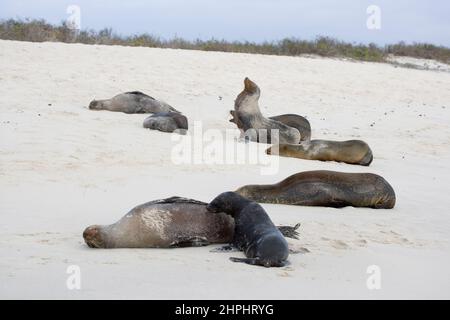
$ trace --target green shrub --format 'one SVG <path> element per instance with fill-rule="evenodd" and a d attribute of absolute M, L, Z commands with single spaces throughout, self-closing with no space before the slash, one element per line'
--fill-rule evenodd
<path fill-rule="evenodd" d="M 177 37 L 165 40 L 150 34 L 143 34 L 131 36 L 120 36 L 114 33 L 111 28 L 106 28 L 99 31 L 89 30 L 78 31 L 71 28 L 67 23 L 63 22 L 59 25 L 52 25 L 43 20 L 19 20 L 9 19 L 0 21 L 0 39 L 39 42 L 50 41 L 74 43 L 116 45 L 166 48 L 248 53 L 278 55 L 295 56 L 306 54 L 311 54 L 326 57 L 344 57 L 357 60 L 381 62 L 386 60 L 388 54 L 420 58 L 433 59 L 450 64 L 450 48 L 423 43 L 406 44 L 402 42 L 384 47 L 380 47 L 373 43 L 368 45 L 344 42 L 328 37 L 321 36 L 310 41 L 293 38 L 288 38 L 277 41 L 260 43 L 219 40 L 215 39 L 190 41 Z"/>

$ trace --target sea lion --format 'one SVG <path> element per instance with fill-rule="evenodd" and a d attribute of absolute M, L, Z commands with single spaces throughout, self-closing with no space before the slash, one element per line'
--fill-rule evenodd
<path fill-rule="evenodd" d="M 312 140 L 310 141 L 306 141 L 299 144 L 281 144 L 275 145 L 267 149 L 265 153 L 289 157 L 312 160 L 330 161 L 345 162 L 345 163 L 369 166 L 373 159 L 373 154 L 368 144 L 360 140 L 337 141 L 321 140 Z"/>
<path fill-rule="evenodd" d="M 93 225 L 86 228 L 83 233 L 83 237 L 87 245 L 92 248 L 168 248 L 202 246 L 215 243 L 229 243 L 234 237 L 234 222 L 233 218 L 224 213 L 212 214 L 206 210 L 207 203 L 191 199 L 175 197 L 165 199 L 152 201 L 135 207 L 117 222 L 110 225 Z M 298 225 L 294 227 L 280 226 L 280 230 L 289 237 L 297 238 L 298 234 L 296 230 Z"/>
<path fill-rule="evenodd" d="M 249 185 L 239 188 L 235 192 L 251 200 L 262 203 L 267 203 L 308 206 L 317 206 L 334 207 L 338 208 L 347 206 L 362 207 L 368 207 L 378 209 L 390 209 L 394 207 L 396 200 L 395 192 L 391 186 L 385 179 L 378 175 L 370 173 L 347 173 L 323 170 L 302 172 L 292 175 L 278 183 L 270 185 Z"/>
<path fill-rule="evenodd" d="M 119 94 L 110 99 L 100 100 L 94 100 L 90 102 L 89 109 L 94 110 L 106 110 L 118 112 L 123 112 L 129 114 L 151 113 L 166 112 L 179 112 L 168 104 L 162 101 L 160 101 L 139 91 L 128 92 Z"/>
<path fill-rule="evenodd" d="M 276 120 L 266 118 L 261 114 L 258 103 L 260 95 L 260 90 L 258 86 L 248 78 L 245 78 L 244 83 L 245 86 L 243 91 L 238 95 L 235 101 L 235 105 L 234 116 L 238 119 L 236 123 L 243 130 L 246 137 L 252 141 L 267 143 L 276 143 L 275 141 L 271 142 L 271 130 L 278 130 L 279 134 L 279 143 L 299 143 L 301 136 L 299 130 Z"/>
<path fill-rule="evenodd" d="M 293 114 L 284 114 L 282 115 L 269 117 L 269 119 L 275 120 L 285 124 L 290 127 L 295 128 L 300 132 L 301 137 L 301 141 L 307 141 L 311 139 L 311 127 L 309 121 L 305 118 L 299 115 Z M 228 121 L 235 123 L 239 129 L 243 130 L 243 126 L 242 123 L 236 115 L 234 109 L 229 111 L 233 118 Z"/>
<path fill-rule="evenodd" d="M 258 203 L 247 199 L 236 193 L 232 192 L 224 192 L 218 196 L 208 204 L 207 210 L 214 213 L 220 213 L 225 212 L 234 218 L 235 223 L 234 236 L 232 242 L 232 246 L 240 250 L 244 251 L 246 258 L 229 258 L 234 262 L 242 262 L 253 265 L 259 265 L 267 267 L 280 267 L 284 266 L 289 255 L 288 243 L 281 233 L 275 226 L 266 212 Z"/>
<path fill-rule="evenodd" d="M 281 114 L 283 115 L 273 116 L 268 118 L 274 120 L 281 122 L 290 127 L 296 128 L 300 133 L 301 135 L 301 141 L 307 141 L 311 139 L 311 126 L 308 120 L 304 117 L 299 115 L 293 114 Z"/>
<path fill-rule="evenodd" d="M 187 118 L 183 115 L 179 113 L 171 112 L 159 112 L 161 113 L 156 113 L 146 118 L 143 123 L 143 127 L 155 130 L 166 132 L 174 132 L 176 129 L 178 133 L 185 134 L 188 129 L 188 122 Z"/>

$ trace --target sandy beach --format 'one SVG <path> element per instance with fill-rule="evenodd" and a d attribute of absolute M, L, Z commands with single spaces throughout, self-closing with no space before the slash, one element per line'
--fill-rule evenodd
<path fill-rule="evenodd" d="M 332 299 L 450 298 L 450 71 L 405 69 L 386 63 L 368 63 L 326 58 L 272 56 L 165 49 L 53 43 L 32 43 L 0 40 L 0 298 L 63 299 Z M 275 224 L 301 224 L 299 240 L 289 240 L 292 247 L 308 249 L 309 253 L 289 255 L 289 266 L 269 269 L 230 262 L 228 258 L 241 253 L 210 253 L 216 246 L 176 249 L 90 249 L 83 242 L 82 232 L 88 225 L 114 223 L 135 206 L 148 201 L 173 196 L 184 196 L 208 202 L 220 193 L 248 184 L 277 182 L 296 172 L 320 169 L 351 172 L 371 172 L 383 176 L 396 190 L 397 204 L 391 211 L 349 207 L 341 209 L 263 204 Z M 131 115 L 115 112 L 88 110 L 91 99 L 104 99 L 126 91 L 139 90 L 169 103 L 188 117 L 191 129 L 198 120 L 204 129 L 237 130 L 229 120 L 235 97 L 242 90 L 245 76 L 257 82 L 263 92 L 259 103 L 266 116 L 294 112 L 307 117 L 312 125 L 312 138 L 338 140 L 362 139 L 371 146 L 375 159 L 369 168 L 339 163 L 280 158 L 275 174 L 262 174 L 259 164 L 174 164 L 171 153 L 175 143 L 171 134 L 143 129 L 141 124 L 147 115 Z M 81 289 L 69 290 L 67 267 L 77 265 L 81 272 Z M 381 289 L 369 289 L 367 268 L 373 265 L 380 267 Z"/>

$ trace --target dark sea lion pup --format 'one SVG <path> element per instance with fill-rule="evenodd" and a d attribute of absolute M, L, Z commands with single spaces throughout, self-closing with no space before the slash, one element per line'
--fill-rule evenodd
<path fill-rule="evenodd" d="M 331 161 L 343 162 L 358 165 L 369 166 L 373 160 L 373 154 L 368 144 L 360 140 L 337 141 L 321 140 L 312 140 L 310 141 L 306 141 L 299 144 L 278 144 L 271 147 L 266 150 L 266 154 L 278 155 L 286 157 L 291 157 L 310 160 Z"/>
<path fill-rule="evenodd" d="M 135 207 L 117 222 L 110 225 L 93 225 L 86 228 L 83 233 L 83 237 L 87 245 L 92 248 L 169 248 L 203 246 L 214 243 L 229 243 L 234 237 L 234 220 L 226 213 L 212 214 L 206 210 L 207 204 L 196 200 L 178 197 L 173 197 L 165 199 L 151 201 Z M 299 232 L 295 230 L 299 227 L 279 226 L 283 233 L 292 238 L 297 238 Z"/>
<path fill-rule="evenodd" d="M 251 200 L 262 203 L 284 204 L 291 205 L 336 207 L 336 208 L 348 206 L 361 207 L 368 207 L 378 209 L 390 209 L 394 207 L 396 200 L 395 192 L 391 186 L 385 179 L 378 175 L 370 173 L 347 173 L 323 170 L 302 172 L 292 175 L 278 183 L 267 185 L 250 185 L 244 186 L 235 191 L 237 193 Z"/>
<path fill-rule="evenodd" d="M 263 208 L 257 203 L 247 199 L 234 192 L 225 192 L 216 197 L 213 201 L 208 204 L 207 210 L 214 213 L 218 213 L 225 212 L 234 218 L 235 224 L 234 236 L 232 242 L 232 246 L 240 250 L 244 251 L 246 258 L 229 258 L 234 262 L 242 262 L 253 265 L 259 265 L 267 267 L 281 267 L 285 265 L 289 254 L 288 243 L 281 233 L 273 223 Z"/>
<path fill-rule="evenodd" d="M 160 101 L 139 91 L 133 91 L 119 94 L 110 99 L 100 100 L 94 100 L 90 102 L 89 109 L 94 110 L 106 110 L 118 112 L 123 112 L 129 114 L 154 113 L 163 112 L 179 112 L 168 104 L 162 101 Z"/>
<path fill-rule="evenodd" d="M 276 143 L 275 141 L 271 142 L 271 130 L 278 130 L 280 143 L 290 143 L 297 144 L 301 139 L 301 135 L 298 129 L 294 128 L 276 120 L 265 118 L 261 113 L 258 102 L 260 95 L 260 90 L 258 86 L 248 78 L 245 78 L 244 83 L 245 86 L 243 91 L 238 95 L 235 101 L 235 109 L 233 115 L 237 120 L 236 124 L 243 130 L 245 135 L 252 141 L 267 143 Z M 264 133 L 264 136 L 260 135 Z"/>

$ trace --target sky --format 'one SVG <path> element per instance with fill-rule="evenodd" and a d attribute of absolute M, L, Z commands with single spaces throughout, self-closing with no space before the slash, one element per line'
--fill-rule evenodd
<path fill-rule="evenodd" d="M 188 39 L 219 39 L 260 42 L 277 40 L 288 37 L 304 39 L 313 39 L 317 36 L 331 36 L 345 41 L 361 43 L 375 43 L 381 45 L 401 41 L 410 42 L 425 42 L 450 47 L 450 0 L 282 0 L 127 0 L 0 0 L 0 19 L 17 18 L 41 18 L 55 24 L 74 16 L 66 11 L 70 5 L 78 5 L 81 29 L 90 29 L 99 30 L 105 27 L 110 27 L 119 35 L 131 35 L 141 33 L 148 33 L 168 39 L 176 36 Z"/>

